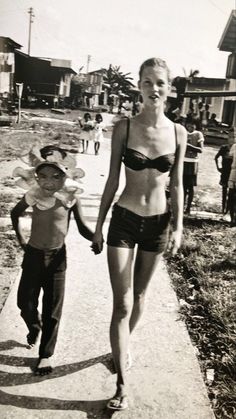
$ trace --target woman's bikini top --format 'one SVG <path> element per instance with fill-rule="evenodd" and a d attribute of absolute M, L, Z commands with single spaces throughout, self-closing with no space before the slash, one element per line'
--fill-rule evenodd
<path fill-rule="evenodd" d="M 133 170 L 138 171 L 148 168 L 152 169 L 156 169 L 160 172 L 164 173 L 170 171 L 174 163 L 175 159 L 175 153 L 171 153 L 157 157 L 158 158 L 151 159 L 142 153 L 136 150 L 127 147 L 128 143 L 130 124 L 130 120 L 128 117 L 127 122 L 127 134 L 125 143 L 125 147 L 122 160 L 125 166 Z M 177 147 L 177 135 L 176 124 L 175 127 L 175 131 L 176 149 Z"/>

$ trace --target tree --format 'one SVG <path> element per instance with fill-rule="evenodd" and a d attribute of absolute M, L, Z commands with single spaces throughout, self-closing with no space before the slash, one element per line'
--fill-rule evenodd
<path fill-rule="evenodd" d="M 184 76 L 178 76 L 173 79 L 172 84 L 176 89 L 177 95 L 177 100 L 179 103 L 182 99 L 182 95 L 184 94 L 186 88 L 187 82 L 191 82 L 194 77 L 198 76 L 199 72 L 197 69 L 193 70 L 191 68 L 188 76 L 185 68 L 183 68 Z"/>
<path fill-rule="evenodd" d="M 200 71 L 196 69 L 194 70 L 190 69 L 189 74 L 188 76 L 185 68 L 183 68 L 183 73 L 184 71 L 185 78 L 189 79 L 193 79 L 192 78 L 197 76 L 200 72 Z"/>
<path fill-rule="evenodd" d="M 109 68 L 108 69 L 104 69 L 104 82 L 109 85 L 109 94 L 114 94 L 119 95 L 119 92 L 121 92 L 128 95 L 130 90 L 135 85 L 130 81 L 134 79 L 129 75 L 132 73 L 125 73 L 125 74 L 120 71 L 120 66 L 114 66 L 110 64 Z"/>
<path fill-rule="evenodd" d="M 82 101 L 84 93 L 88 87 L 89 85 L 86 78 L 87 77 L 80 73 L 75 75 L 74 75 L 71 80 L 71 89 L 70 94 L 72 105 L 76 106 L 77 107 Z"/>

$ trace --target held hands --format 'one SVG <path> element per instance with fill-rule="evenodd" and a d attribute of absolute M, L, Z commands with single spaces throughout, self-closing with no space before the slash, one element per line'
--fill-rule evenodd
<path fill-rule="evenodd" d="M 167 248 L 167 251 L 171 253 L 172 256 L 175 256 L 180 247 L 181 243 L 182 230 L 174 230 L 176 231 L 172 231 Z"/>
<path fill-rule="evenodd" d="M 26 242 L 22 242 L 21 241 L 20 246 L 25 253 L 27 247 L 27 243 Z"/>
<path fill-rule="evenodd" d="M 103 249 L 103 245 L 104 241 L 102 233 L 95 232 L 95 233 L 93 237 L 93 242 L 91 246 L 91 248 L 95 255 L 99 254 L 101 253 Z"/>

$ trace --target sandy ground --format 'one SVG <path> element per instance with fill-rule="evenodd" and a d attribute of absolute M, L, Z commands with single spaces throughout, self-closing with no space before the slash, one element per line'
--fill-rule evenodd
<path fill-rule="evenodd" d="M 39 378 L 33 376 L 32 372 L 37 356 L 37 348 L 29 352 L 25 346 L 26 331 L 16 306 L 16 294 L 19 277 L 17 273 L 9 296 L 0 316 L 0 401 L 0 415 L 2 419 L 49 418 L 107 419 L 113 417 L 128 419 L 214 419 L 194 349 L 191 343 L 185 326 L 178 313 L 178 303 L 163 262 L 156 273 L 148 293 L 146 310 L 138 328 L 132 339 L 132 351 L 134 359 L 134 366 L 128 374 L 130 401 L 130 407 L 126 412 L 113 413 L 106 409 L 107 400 L 114 394 L 116 376 L 111 372 L 111 358 L 109 342 L 109 327 L 112 301 L 105 252 L 96 257 L 92 254 L 87 241 L 79 236 L 72 221 L 67 240 L 68 252 L 68 265 L 66 294 L 63 314 L 56 353 L 54 359 L 54 371 L 49 377 Z M 81 196 L 84 214 L 89 225 L 94 228 L 100 199 L 108 169 L 109 159 L 109 142 L 102 144 L 101 154 L 95 157 L 90 149 L 88 155 L 78 155 L 78 165 L 84 169 L 86 174 L 82 185 L 84 192 Z M 5 164 L 4 174 L 19 162 Z M 29 229 L 29 219 L 25 218 L 25 228 Z M 122 168 L 121 181 L 121 189 L 124 181 Z M 16 195 L 21 192 L 16 190 Z"/>
<path fill-rule="evenodd" d="M 84 112 L 76 111 L 69 112 L 65 115 L 54 115 L 48 110 L 38 110 L 36 111 L 26 111 L 22 112 L 27 116 L 22 118 L 23 123 L 30 118 L 31 124 L 33 123 L 33 130 L 25 128 L 24 130 L 16 125 L 13 129 L 2 129 L 2 138 L 8 136 L 9 140 L 9 148 L 7 158 L 1 159 L 0 166 L 0 231 L 1 235 L 0 242 L 0 311 L 3 306 L 17 271 L 17 265 L 20 261 L 21 255 L 14 237 L 9 219 L 9 213 L 14 204 L 22 195 L 24 191 L 15 186 L 14 181 L 11 177 L 13 170 L 16 166 L 27 167 L 22 161 L 16 159 L 14 152 L 11 148 L 11 135 L 17 136 L 23 132 L 24 138 L 28 140 L 25 145 L 20 141 L 16 142 L 17 147 L 27 149 L 34 139 L 46 136 L 50 137 L 54 133 L 59 133 L 63 139 L 64 132 L 82 116 Z M 210 146 L 206 146 L 204 152 L 200 157 L 198 184 L 195 195 L 195 209 L 199 210 L 199 201 L 202 206 L 210 207 L 217 212 L 220 212 L 221 199 L 221 188 L 219 185 L 219 174 L 216 170 L 215 166 L 214 157 L 217 151 L 218 147 Z M 89 194 L 91 190 L 91 186 L 86 180 L 91 177 L 101 191 L 103 187 L 108 169 L 104 162 L 98 165 L 98 173 L 93 177 L 93 164 L 90 164 L 95 157 L 93 154 L 93 144 L 89 144 L 89 154 L 85 156 L 78 154 L 78 164 L 89 175 L 83 179 L 83 184 L 82 188 Z M 106 138 L 102 146 L 102 150 L 109 153 L 110 149 L 111 126 L 114 115 L 104 113 L 103 118 L 105 123 L 109 128 L 107 133 L 105 133 Z M 64 140 L 71 146 L 78 145 L 78 141 L 73 142 L 73 134 Z M 47 123 L 43 132 L 42 128 L 42 121 L 46 119 Z M 64 125 L 65 117 L 70 125 Z M 207 177 L 205 171 L 206 167 L 208 168 Z M 107 164 L 109 160 L 109 155 L 107 155 Z M 122 181 L 121 183 L 120 190 L 122 189 Z M 17 259 L 17 263 L 13 262 Z M 83 193 L 81 196 L 83 200 Z"/>

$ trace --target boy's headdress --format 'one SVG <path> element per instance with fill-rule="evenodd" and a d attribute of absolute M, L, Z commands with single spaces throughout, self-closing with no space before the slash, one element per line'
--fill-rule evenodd
<path fill-rule="evenodd" d="M 65 206 L 70 207 L 75 204 L 75 195 L 83 192 L 79 183 L 81 178 L 85 175 L 84 171 L 76 166 L 77 164 L 75 156 L 68 151 L 55 145 L 49 145 L 42 148 L 35 144 L 28 153 L 20 156 L 21 160 L 29 166 L 29 168 L 16 167 L 13 172 L 13 176 L 17 178 L 16 185 L 26 190 L 27 190 L 25 197 L 29 205 L 35 205 L 42 209 L 47 209 L 53 206 L 56 198 L 62 201 Z M 42 197 L 41 191 L 36 178 L 39 167 L 47 165 L 56 167 L 64 173 L 66 177 L 64 185 L 62 189 L 54 194 L 54 196 L 50 199 Z"/>

